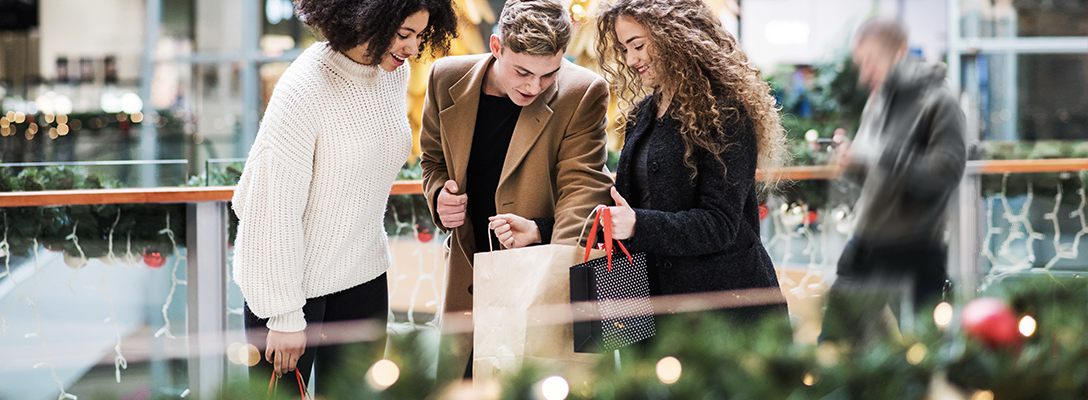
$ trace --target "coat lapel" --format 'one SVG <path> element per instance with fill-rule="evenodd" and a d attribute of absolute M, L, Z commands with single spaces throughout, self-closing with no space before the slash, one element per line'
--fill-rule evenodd
<path fill-rule="evenodd" d="M 557 94 L 558 78 L 551 86 L 542 93 L 540 97 L 528 106 L 523 107 L 516 124 L 504 162 L 498 185 L 499 189 L 503 186 L 503 182 L 513 173 L 543 133 L 553 111 L 549 105 Z"/>
<path fill-rule="evenodd" d="M 449 93 L 454 104 L 440 112 L 441 132 L 451 179 L 457 182 L 460 188 L 465 188 L 466 172 L 470 155 L 481 92 L 481 88 L 489 65 L 494 59 L 492 55 L 482 59 L 465 74 L 462 78 L 449 88 Z"/>
<path fill-rule="evenodd" d="M 626 197 L 630 195 L 629 188 L 630 177 L 628 175 L 633 172 L 633 166 L 630 164 L 633 162 L 634 150 L 642 137 L 649 127 L 649 124 L 655 123 L 656 107 L 652 100 L 645 101 L 643 106 L 635 116 L 636 120 L 631 129 L 625 131 L 624 144 L 617 167 L 617 171 L 627 171 L 630 173 L 617 173 L 616 182 L 617 189 L 622 195 Z"/>

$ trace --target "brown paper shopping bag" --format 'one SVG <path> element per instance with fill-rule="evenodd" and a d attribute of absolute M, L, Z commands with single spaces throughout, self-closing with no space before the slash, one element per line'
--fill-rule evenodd
<path fill-rule="evenodd" d="M 586 381 L 588 372 L 600 355 L 574 352 L 573 343 L 572 311 L 570 305 L 570 266 L 583 262 L 584 248 L 567 245 L 542 245 L 522 248 L 476 253 L 474 263 L 474 289 L 473 312 L 474 334 L 473 379 L 498 380 L 502 375 L 516 373 L 526 361 L 565 377 L 573 384 Z M 593 257 L 601 257 L 605 252 L 592 249 Z"/>

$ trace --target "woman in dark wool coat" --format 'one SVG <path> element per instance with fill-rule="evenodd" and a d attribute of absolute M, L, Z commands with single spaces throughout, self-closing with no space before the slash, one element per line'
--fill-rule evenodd
<path fill-rule="evenodd" d="M 785 137 L 770 88 L 714 14 L 701 0 L 621 0 L 603 7 L 597 23 L 600 66 L 626 110 L 626 136 L 612 193 L 617 206 L 610 208 L 615 239 L 625 239 L 630 252 L 647 252 L 651 295 L 687 294 L 761 288 L 766 291 L 743 291 L 751 295 L 738 298 L 730 294 L 713 294 L 756 306 L 740 307 L 729 305 L 711 312 L 723 314 L 739 323 L 749 324 L 768 315 L 785 322 L 787 310 L 770 257 L 760 240 L 758 194 L 776 185 L 774 179 L 756 184 L 756 169 L 781 166 Z"/>

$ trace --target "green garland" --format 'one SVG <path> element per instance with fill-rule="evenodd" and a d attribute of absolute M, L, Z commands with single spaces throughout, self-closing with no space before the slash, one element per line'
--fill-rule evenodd
<path fill-rule="evenodd" d="M 621 350 L 622 367 L 617 371 L 613 357 L 602 356 L 591 384 L 570 386 L 567 399 L 637 400 L 665 399 L 928 399 L 933 382 L 946 380 L 963 400 L 988 390 L 993 398 L 1015 400 L 1044 399 L 1083 399 L 1088 393 L 1088 339 L 1084 332 L 1088 319 L 1088 279 L 1078 273 L 1064 278 L 1045 274 L 1006 277 L 978 294 L 1004 298 L 1018 316 L 1031 315 L 1039 322 L 1036 331 L 1020 344 L 990 349 L 958 328 L 961 307 L 956 307 L 956 321 L 942 329 L 935 324 L 932 309 L 918 313 L 913 331 L 897 336 L 890 334 L 862 343 L 824 343 L 817 346 L 795 343 L 788 328 L 770 321 L 760 325 L 738 325 L 703 315 L 686 315 L 660 325 L 657 336 L 648 346 L 633 345 Z M 351 356 L 356 361 L 338 374 L 336 390 L 326 396 L 339 399 L 438 399 L 471 398 L 514 400 L 542 399 L 541 384 L 552 372 L 531 364 L 511 373 L 490 396 L 485 386 L 434 388 L 434 379 L 425 372 L 434 366 L 420 334 L 393 335 L 388 357 L 400 367 L 400 378 L 387 389 L 372 387 L 362 374 L 371 366 L 361 360 L 375 357 L 374 347 L 363 348 L 367 357 Z M 245 388 L 234 387 L 226 389 L 220 398 L 256 398 L 264 395 L 268 378 L 255 380 L 247 395 Z M 665 384 L 656 366 L 668 356 L 676 359 L 681 367 L 679 378 Z"/>

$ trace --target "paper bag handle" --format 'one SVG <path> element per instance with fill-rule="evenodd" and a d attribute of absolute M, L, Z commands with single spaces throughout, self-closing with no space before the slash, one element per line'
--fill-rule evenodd
<path fill-rule="evenodd" d="M 606 255 L 607 269 L 610 273 L 612 264 L 613 244 L 612 228 L 610 211 L 609 207 L 602 205 L 598 205 L 591 213 L 596 212 L 596 217 L 587 240 L 584 262 L 588 262 L 592 248 L 592 244 L 596 243 L 596 233 L 598 224 L 603 224 L 602 228 Z M 620 240 L 615 240 L 616 243 L 632 264 L 634 263 L 633 258 Z M 583 225 L 583 233 L 585 227 Z"/>

